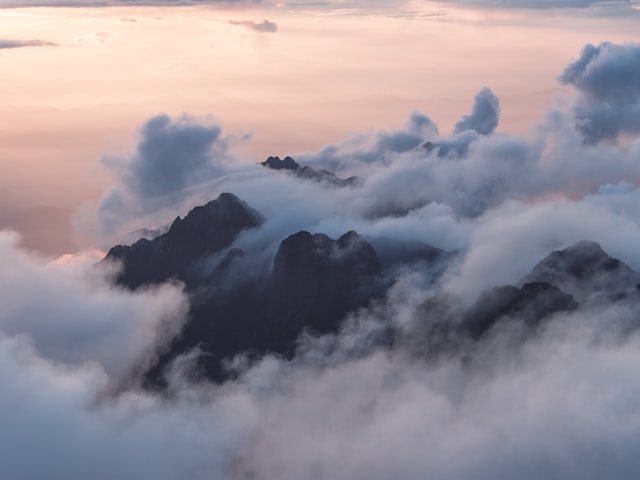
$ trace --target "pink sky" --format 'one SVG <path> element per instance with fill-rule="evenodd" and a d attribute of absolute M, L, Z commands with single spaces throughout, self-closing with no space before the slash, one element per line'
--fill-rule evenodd
<path fill-rule="evenodd" d="M 250 141 L 242 147 L 247 162 L 261 160 L 268 155 L 283 155 L 313 150 L 357 132 L 398 127 L 414 109 L 428 114 L 445 133 L 468 110 L 475 92 L 487 85 L 502 99 L 501 130 L 526 133 L 552 102 L 557 76 L 571 59 L 576 58 L 584 44 L 606 40 L 621 42 L 640 40 L 636 17 L 602 16 L 565 10 L 476 10 L 432 2 L 417 2 L 383 8 L 385 2 L 375 2 L 376 10 L 296 9 L 265 4 L 259 7 L 224 9 L 210 6 L 0 9 L 3 40 L 52 42 L 57 46 L 30 46 L 0 49 L 0 221 L 19 230 L 20 211 L 51 206 L 71 211 L 98 197 L 110 179 L 99 163 L 102 155 L 124 153 L 135 146 L 135 130 L 144 120 L 160 112 L 215 117 L 228 133 L 253 133 Z M 258 33 L 241 22 L 261 22 L 265 19 L 278 25 L 275 33 Z"/>

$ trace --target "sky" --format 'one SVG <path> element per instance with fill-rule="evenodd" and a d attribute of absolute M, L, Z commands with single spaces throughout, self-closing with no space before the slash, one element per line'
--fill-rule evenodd
<path fill-rule="evenodd" d="M 559 314 L 526 342 L 514 342 L 519 332 L 502 331 L 466 351 L 432 364 L 403 344 L 382 350 L 370 340 L 387 324 L 411 336 L 417 327 L 412 310 L 437 291 L 455 295 L 468 306 L 488 287 L 518 283 L 548 252 L 590 239 L 640 273 L 640 9 L 637 1 L 548 0 L 315 2 L 225 1 L 0 1 L 0 229 L 0 419 L 0 478 L 23 479 L 361 479 L 625 479 L 637 477 L 640 417 L 637 369 L 640 356 L 636 301 L 609 303 L 601 298 L 575 312 Z M 232 192 L 264 216 L 265 224 L 242 235 L 236 242 L 256 268 L 269 266 L 281 239 L 302 229 L 336 238 L 352 229 L 373 241 L 391 238 L 428 244 L 460 254 L 434 287 L 426 270 L 399 275 L 384 301 L 352 314 L 339 332 L 319 338 L 305 336 L 291 361 L 268 355 L 252 363 L 238 358 L 239 378 L 217 385 L 196 381 L 189 370 L 195 351 L 180 358 L 169 373 L 169 396 L 138 388 L 135 369 L 149 363 L 187 320 L 188 298 L 178 283 L 130 292 L 113 286 L 114 268 L 99 262 L 110 245 L 133 240 L 140 228 L 162 226 L 223 192 Z M 335 190 L 257 165 L 268 156 L 291 154 L 299 163 L 362 179 L 355 187 Z"/>
<path fill-rule="evenodd" d="M 69 224 L 69 215 L 98 198 L 111 180 L 100 159 L 134 149 L 138 127 L 157 113 L 213 118 L 229 134 L 246 139 L 239 148 L 245 162 L 260 161 L 268 156 L 311 152 L 361 132 L 398 127 L 413 110 L 423 111 L 437 122 L 441 131 L 449 131 L 481 87 L 490 87 L 501 99 L 501 130 L 527 134 L 561 87 L 556 78 L 566 63 L 587 43 L 637 41 L 637 6 L 630 2 L 371 2 L 136 2 L 1 2 L 0 7 L 3 29 L 0 39 L 3 88 L 0 97 L 0 219 L 4 225 L 28 232 L 27 245 L 59 254 L 87 244 L 74 232 L 55 229 L 56 247 L 43 246 L 32 224 Z M 27 5 L 42 5 L 34 8 L 14 8 Z"/>

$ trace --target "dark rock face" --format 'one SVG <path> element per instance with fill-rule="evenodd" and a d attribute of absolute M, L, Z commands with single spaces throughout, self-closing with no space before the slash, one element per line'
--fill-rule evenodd
<path fill-rule="evenodd" d="M 317 169 L 307 166 L 301 167 L 294 159 L 288 156 L 283 160 L 276 156 L 270 156 L 266 161 L 261 163 L 262 166 L 275 170 L 285 170 L 290 172 L 300 178 L 310 180 L 327 186 L 340 187 L 345 187 L 357 185 L 360 180 L 356 176 L 343 179 L 339 178 L 333 173 L 323 169 Z"/>
<path fill-rule="evenodd" d="M 536 265 L 532 272 L 524 278 L 522 282 L 543 282 L 551 284 L 581 300 L 597 294 L 616 294 L 628 290 L 633 289 L 640 280 L 640 276 L 620 260 L 610 257 L 597 242 L 582 241 L 565 249 L 553 252 Z"/>
<path fill-rule="evenodd" d="M 276 156 L 269 156 L 266 161 L 260 164 L 271 169 L 278 170 L 285 170 L 296 171 L 300 169 L 300 165 L 292 158 L 288 156 L 283 160 Z"/>
<path fill-rule="evenodd" d="M 364 305 L 381 292 L 375 289 L 379 266 L 376 255 L 371 246 L 355 232 L 348 232 L 336 241 L 323 234 L 311 234 L 302 230 L 282 241 L 275 257 L 273 272 L 268 278 L 257 280 L 241 273 L 252 265 L 242 263 L 243 255 L 239 249 L 232 250 L 222 260 L 215 272 L 221 272 L 216 284 L 212 284 L 192 296 L 191 318 L 182 332 L 148 376 L 151 381 L 161 381 L 163 369 L 177 356 L 199 346 L 203 354 L 197 360 L 201 373 L 209 379 L 222 380 L 226 377 L 225 361 L 243 352 L 259 355 L 270 352 L 288 357 L 294 353 L 297 338 L 305 329 L 317 333 L 335 332 L 347 314 L 354 309 Z M 233 275 L 234 281 L 231 286 L 225 272 Z"/>
<path fill-rule="evenodd" d="M 189 319 L 180 334 L 145 374 L 146 386 L 162 386 L 164 371 L 177 357 L 196 348 L 203 352 L 196 361 L 201 374 L 214 381 L 226 378 L 225 361 L 243 352 L 259 355 L 270 352 L 290 357 L 294 352 L 297 338 L 304 329 L 318 334 L 336 331 L 347 314 L 383 293 L 379 283 L 380 266 L 375 252 L 369 243 L 352 230 L 335 240 L 325 235 L 301 231 L 282 241 L 275 256 L 272 271 L 264 276 L 256 276 L 243 251 L 233 247 L 233 240 L 245 229 L 260 225 L 262 217 L 232 195 L 224 194 L 203 207 L 194 208 L 184 219 L 176 219 L 167 233 L 151 241 L 142 239 L 129 247 L 118 246 L 111 249 L 106 259 L 120 259 L 124 268 L 117 281 L 132 289 L 174 278 L 184 281 L 191 305 Z M 203 276 L 198 274 L 198 266 L 215 253 L 221 256 L 219 262 Z"/>
<path fill-rule="evenodd" d="M 263 221 L 262 216 L 232 194 L 223 193 L 216 199 L 203 206 L 192 209 L 184 219 L 177 217 L 167 232 L 152 240 L 141 239 L 130 246 L 119 245 L 112 248 L 107 255 L 106 260 L 120 260 L 123 264 L 123 270 L 118 278 L 118 282 L 130 288 L 136 288 L 142 285 L 162 282 L 174 278 L 187 283 L 191 282 L 190 271 L 194 263 L 206 256 L 219 252 L 230 245 L 243 230 L 260 225 Z"/>
<path fill-rule="evenodd" d="M 554 251 L 537 264 L 533 270 L 524 278 L 520 287 L 508 285 L 488 289 L 470 306 L 466 309 L 461 299 L 446 293 L 435 295 L 419 306 L 414 315 L 414 320 L 405 332 L 398 332 L 397 339 L 412 351 L 433 354 L 453 348 L 462 348 L 480 340 L 496 328 L 509 322 L 515 322 L 531 335 L 540 323 L 552 319 L 554 314 L 578 310 L 590 302 L 633 302 L 639 299 L 638 274 L 618 259 L 612 258 L 595 242 L 582 241 L 563 250 Z"/>
<path fill-rule="evenodd" d="M 323 234 L 311 234 L 303 230 L 282 241 L 274 260 L 273 273 L 268 283 L 266 304 L 269 335 L 278 349 L 286 349 L 304 328 L 320 333 L 326 333 L 335 330 L 346 313 L 366 304 L 375 294 L 375 281 L 380 271 L 380 266 L 375 252 L 369 243 L 352 230 L 335 241 Z"/>
<path fill-rule="evenodd" d="M 547 317 L 558 312 L 575 310 L 579 305 L 572 296 L 551 285 L 544 283 L 527 283 L 521 288 L 510 286 L 497 287 L 484 292 L 465 314 L 462 319 L 461 328 L 475 338 L 479 338 L 500 321 L 505 319 L 514 318 L 524 322 L 530 326 L 534 326 Z"/>
<path fill-rule="evenodd" d="M 508 322 L 516 322 L 528 329 L 532 329 L 556 313 L 576 310 L 580 306 L 572 296 L 551 285 L 544 283 L 528 283 L 520 288 L 509 285 L 492 288 L 484 292 L 470 307 L 466 308 L 461 300 L 453 295 L 444 293 L 433 296 L 418 307 L 415 314 L 413 324 L 409 331 L 400 333 L 398 340 L 407 344 L 411 350 L 432 353 L 463 346 L 467 343 L 477 341 L 497 327 Z"/>

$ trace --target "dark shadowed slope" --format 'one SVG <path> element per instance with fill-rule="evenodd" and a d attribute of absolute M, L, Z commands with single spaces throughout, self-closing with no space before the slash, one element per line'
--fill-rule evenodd
<path fill-rule="evenodd" d="M 524 278 L 522 282 L 545 282 L 555 286 L 579 299 L 584 299 L 599 294 L 616 294 L 635 287 L 640 280 L 640 276 L 629 267 L 618 259 L 610 257 L 597 242 L 581 241 L 565 249 L 553 252 L 536 265 L 532 272 Z"/>
<path fill-rule="evenodd" d="M 325 235 L 301 231 L 282 241 L 274 259 L 273 271 L 264 278 L 257 278 L 249 274 L 251 267 L 241 250 L 232 248 L 219 264 L 208 285 L 200 285 L 192 294 L 191 316 L 183 331 L 149 374 L 149 378 L 157 382 L 163 371 L 176 357 L 197 348 L 202 352 L 197 361 L 200 373 L 211 379 L 220 380 L 226 378 L 225 361 L 243 352 L 255 355 L 271 352 L 286 356 L 294 354 L 297 337 L 305 330 L 319 334 L 336 331 L 347 314 L 382 294 L 379 283 L 380 266 L 373 248 L 355 232 L 348 232 L 336 241 Z"/>
<path fill-rule="evenodd" d="M 158 283 L 174 278 L 189 284 L 192 279 L 191 271 L 196 262 L 209 255 L 219 252 L 230 245 L 243 230 L 261 225 L 263 217 L 231 193 L 222 193 L 217 199 L 191 210 L 184 219 L 177 217 L 167 232 L 151 240 L 141 239 L 130 246 L 115 245 L 108 253 L 107 260 L 121 260 L 124 268 L 118 278 L 118 282 L 130 288 L 136 288 L 144 284 Z"/>
<path fill-rule="evenodd" d="M 453 349 L 466 348 L 470 343 L 486 338 L 500 327 L 517 326 L 525 337 L 534 333 L 540 323 L 553 319 L 556 314 L 580 311 L 587 303 L 600 302 L 604 303 L 637 300 L 640 296 L 636 286 L 639 279 L 638 274 L 620 260 L 611 257 L 595 242 L 581 241 L 565 249 L 552 252 L 538 263 L 523 280 L 520 287 L 509 285 L 491 288 L 483 292 L 475 302 L 468 306 L 459 298 L 446 292 L 432 296 L 419 306 L 410 325 L 396 334 L 396 341 L 415 353 L 433 355 Z"/>

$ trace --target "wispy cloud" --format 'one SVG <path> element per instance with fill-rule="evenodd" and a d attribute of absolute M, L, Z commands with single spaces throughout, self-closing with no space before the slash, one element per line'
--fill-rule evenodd
<path fill-rule="evenodd" d="M 575 12 L 579 11 L 585 14 L 594 15 L 600 17 L 613 17 L 629 15 L 637 15 L 639 12 L 638 7 L 640 3 L 636 0 L 605 1 L 601 0 L 439 0 L 443 3 L 481 9 L 540 10 L 566 10 Z"/>
<path fill-rule="evenodd" d="M 121 6 L 173 6 L 196 5 L 242 5 L 240 4 L 253 5 L 263 3 L 263 0 L 105 0 L 101 1 L 91 0 L 23 0 L 19 1 L 11 0 L 0 0 L 0 8 L 40 7 L 98 7 Z"/>
<path fill-rule="evenodd" d="M 630 6 L 636 3 L 630 0 L 615 1 L 617 2 L 597 0 L 440 0 L 447 3 L 468 5 L 477 7 L 500 8 L 519 8 L 536 9 L 559 8 L 584 8 L 598 6 L 616 6 L 625 5 Z"/>
<path fill-rule="evenodd" d="M 26 47 L 43 46 L 57 46 L 57 44 L 48 41 L 38 40 L 14 40 L 0 39 L 0 49 L 10 49 Z"/>
<path fill-rule="evenodd" d="M 256 32 L 261 33 L 276 33 L 278 29 L 277 24 L 266 19 L 261 22 L 243 21 L 230 21 L 229 23 L 233 25 L 242 26 L 250 29 Z"/>

